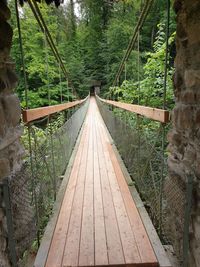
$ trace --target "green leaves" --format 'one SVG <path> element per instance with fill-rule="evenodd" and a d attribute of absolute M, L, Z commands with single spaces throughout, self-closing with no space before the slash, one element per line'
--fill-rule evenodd
<path fill-rule="evenodd" d="M 67 5 L 56 9 L 52 6 L 40 5 L 43 16 L 66 67 L 70 74 L 70 79 L 73 83 L 80 97 L 85 97 L 88 93 L 90 88 L 91 80 L 100 80 L 103 85 L 103 90 L 106 95 L 112 94 L 113 97 L 132 103 L 138 103 L 139 98 L 141 103 L 160 107 L 163 93 L 163 79 L 165 55 L 165 21 L 166 23 L 165 1 L 161 0 L 161 4 L 155 4 L 148 17 L 143 28 L 140 32 L 140 54 L 138 58 L 137 45 L 134 49 L 126 65 L 126 69 L 120 78 L 121 80 L 126 79 L 120 88 L 111 89 L 109 93 L 109 88 L 112 84 L 118 68 L 126 49 L 141 10 L 141 1 L 117 1 L 89 0 L 80 2 L 81 8 L 77 18 L 75 14 L 74 3 L 76 1 L 70 0 Z M 60 104 L 60 79 L 63 87 L 64 100 L 73 99 L 70 88 L 67 88 L 64 77 L 44 36 L 39 27 L 28 5 L 25 5 L 21 14 L 21 25 L 29 92 L 28 96 L 29 100 L 29 107 L 36 107 L 48 105 L 48 88 L 50 92 L 51 104 Z M 11 21 L 14 29 L 14 34 L 12 55 L 16 62 L 16 66 L 19 77 L 19 84 L 17 91 L 23 106 L 25 102 L 24 84 L 23 75 L 16 22 L 13 16 Z M 173 69 L 174 68 L 170 67 L 168 82 L 168 93 L 167 97 L 168 105 L 170 108 L 172 103 L 172 87 L 171 80 Z M 14 0 L 10 0 L 10 4 L 14 15 Z M 173 18 L 170 26 L 171 32 L 174 27 Z M 175 36 L 172 36 L 169 42 L 173 42 Z M 137 82 L 139 77 L 142 82 Z M 140 65 L 138 68 L 138 60 Z"/>
<path fill-rule="evenodd" d="M 39 27 L 37 22 L 28 5 L 25 5 L 21 14 L 22 14 L 20 18 L 23 45 L 25 62 L 25 66 L 28 84 L 28 105 L 30 108 L 34 108 L 42 106 L 46 106 L 49 104 L 48 95 L 50 96 L 50 104 L 52 105 L 61 103 L 61 90 L 63 95 L 63 101 L 73 100 L 74 98 L 69 87 L 68 89 L 67 83 L 51 50 L 44 34 Z M 61 21 L 65 19 L 64 10 L 59 11 L 53 7 L 40 4 L 40 6 L 43 17 L 48 27 L 54 41 L 57 45 L 62 57 L 68 66 L 69 69 L 70 63 L 67 59 L 66 51 L 67 37 L 64 31 L 63 25 L 58 20 L 58 14 Z M 14 33 L 12 55 L 16 62 L 16 67 L 20 81 L 17 90 L 19 96 L 23 107 L 25 107 L 25 89 L 22 64 L 19 44 L 17 26 L 13 17 L 12 23 L 14 28 Z M 14 3 L 14 0 L 10 2 L 11 7 Z M 69 44 L 71 52 L 73 48 Z M 66 46 L 59 46 L 60 43 Z"/>
<path fill-rule="evenodd" d="M 164 73 L 165 63 L 165 41 L 163 37 L 163 33 L 164 29 L 163 25 L 159 25 L 159 30 L 154 45 L 154 52 L 150 52 L 146 53 L 146 63 L 143 67 L 144 73 L 143 78 L 139 81 L 135 80 L 124 81 L 120 87 L 111 87 L 109 91 L 109 96 L 112 98 L 127 102 L 129 103 L 138 104 L 138 100 L 141 105 L 154 107 L 161 108 L 163 107 Z M 174 104 L 173 93 L 172 79 L 173 71 L 173 67 L 169 67 L 167 79 L 167 86 L 166 105 L 167 109 L 172 109 Z M 175 33 L 173 33 L 169 40 L 169 46 L 174 42 Z"/>

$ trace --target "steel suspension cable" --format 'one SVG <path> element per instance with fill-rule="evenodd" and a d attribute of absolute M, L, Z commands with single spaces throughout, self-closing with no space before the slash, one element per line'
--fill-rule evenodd
<path fill-rule="evenodd" d="M 170 0 L 166 0 L 167 4 L 166 32 L 166 41 L 165 60 L 164 79 L 163 101 L 163 109 L 166 109 L 166 102 L 167 86 L 168 66 L 169 53 L 169 49 L 170 25 Z M 160 191 L 160 209 L 159 226 L 159 230 L 160 234 L 162 233 L 163 217 L 163 192 L 164 180 L 164 176 L 165 156 L 165 147 L 166 133 L 166 129 L 165 124 L 162 124 L 162 157 L 161 172 Z"/>
<path fill-rule="evenodd" d="M 19 43 L 21 56 L 21 60 L 23 72 L 24 81 L 25 89 L 25 97 L 26 109 L 28 109 L 28 87 L 26 74 L 25 65 L 24 53 L 22 40 L 21 29 L 19 14 L 18 6 L 17 1 L 18 0 L 15 0 L 15 9 L 17 21 L 18 33 L 19 39 Z"/>
<path fill-rule="evenodd" d="M 44 41 L 45 51 L 46 63 L 46 67 L 47 83 L 48 99 L 48 104 L 50 107 L 50 99 L 51 101 L 50 91 L 49 82 L 50 84 L 49 79 L 49 62 L 47 43 L 47 39 L 46 32 L 44 29 Z"/>
<path fill-rule="evenodd" d="M 70 100 L 69 87 L 69 83 L 67 78 L 67 83 L 68 95 L 68 103 Z"/>
<path fill-rule="evenodd" d="M 59 60 L 60 64 L 61 65 L 63 70 L 64 70 L 64 72 L 66 79 L 69 79 L 70 86 L 71 86 L 75 94 L 75 92 L 76 92 L 74 87 L 72 83 L 69 78 L 69 74 L 66 69 L 61 58 L 57 48 L 50 33 L 48 28 L 45 22 L 41 12 L 36 1 L 34 0 L 33 1 L 33 3 L 35 7 L 36 11 L 39 16 L 40 19 L 47 34 L 49 39 L 50 40 Z"/>
<path fill-rule="evenodd" d="M 124 69 L 125 81 L 127 80 L 127 62 L 125 62 Z"/>
<path fill-rule="evenodd" d="M 45 31 L 43 26 L 33 6 L 31 1 L 29 0 L 27 0 L 32 11 L 42 31 L 44 34 L 44 30 Z M 52 51 L 57 61 L 58 63 L 59 61 L 59 60 L 56 53 L 55 52 L 53 47 L 52 44 L 48 38 L 47 39 L 48 43 L 51 48 Z"/>
<path fill-rule="evenodd" d="M 60 89 L 60 101 L 62 105 L 63 100 L 63 96 L 62 83 L 61 85 L 62 80 L 61 73 L 61 68 L 59 63 L 59 75 Z"/>
<path fill-rule="evenodd" d="M 138 105 L 140 105 L 140 30 L 138 30 L 137 39 L 138 39 L 137 46 L 137 63 L 138 85 L 138 89 L 137 87 L 138 93 Z M 139 134 L 138 137 L 138 155 L 137 153 L 138 166 L 140 165 L 141 155 L 141 118 L 139 114 L 137 114 L 137 130 Z M 139 167 L 138 172 L 138 177 L 142 176 L 141 175 L 141 171 Z"/>
<path fill-rule="evenodd" d="M 115 86 L 122 72 L 124 67 L 125 61 L 127 61 L 131 53 L 137 39 L 137 36 L 138 32 L 142 27 L 151 8 L 154 2 L 154 0 L 147 0 L 143 8 L 140 16 L 131 39 L 128 45 L 127 49 L 123 58 L 120 64 L 120 66 L 116 75 L 115 79 L 113 83 L 113 86 Z"/>
<path fill-rule="evenodd" d="M 38 6 L 35 0 L 32 0 L 34 6 L 37 14 L 46 33 L 46 37 L 47 35 L 49 39 L 56 54 L 60 64 L 61 64 L 61 65 L 66 76 L 67 76 L 67 72 L 61 58 L 55 45 L 51 35 L 45 22 Z"/>
<path fill-rule="evenodd" d="M 37 244 L 39 248 L 40 242 L 39 221 L 39 216 L 38 207 L 36 190 L 35 177 L 34 170 L 33 157 L 33 153 L 31 141 L 31 126 L 32 125 L 28 124 L 28 140 L 29 150 L 30 160 L 31 176 L 33 195 L 33 200 L 35 208 L 36 216 L 37 237 Z M 21 29 L 19 14 L 17 0 L 15 0 L 15 8 L 17 21 L 18 33 L 19 39 L 20 49 L 22 64 L 24 80 L 25 90 L 25 95 L 26 109 L 28 109 L 28 85 L 26 73 L 25 61 L 24 56 L 24 52 L 22 40 Z"/>
<path fill-rule="evenodd" d="M 166 109 L 166 99 L 167 87 L 167 83 L 168 67 L 169 51 L 169 36 L 170 32 L 169 34 L 170 26 L 170 0 L 167 0 L 167 15 L 166 32 L 166 44 L 165 61 L 165 66 L 164 79 L 164 83 L 163 100 L 163 109 Z"/>
<path fill-rule="evenodd" d="M 138 70 L 137 68 L 138 74 L 138 105 L 140 105 L 140 31 L 138 31 Z"/>
<path fill-rule="evenodd" d="M 56 174 L 55 167 L 54 147 L 53 142 L 53 133 L 51 121 L 51 116 L 48 116 L 48 123 L 50 130 L 50 138 L 51 156 L 52 161 L 53 175 L 53 184 L 54 196 L 54 200 L 56 200 L 57 190 Z M 50 84 L 49 75 L 49 58 L 47 44 L 47 35 L 45 29 L 44 31 L 44 37 L 45 43 L 44 41 L 45 46 L 46 56 L 46 69 L 47 77 L 48 99 L 48 104 L 50 107 L 51 101 L 50 89 L 49 82 Z"/>
<path fill-rule="evenodd" d="M 32 11 L 43 33 L 46 31 L 47 39 L 47 41 L 57 61 L 61 66 L 61 68 L 65 76 L 66 80 L 68 79 L 71 87 L 72 87 L 74 94 L 76 94 L 76 91 L 73 85 L 68 76 L 69 76 L 69 73 L 67 72 L 62 60 L 56 47 L 53 40 L 51 35 L 45 22 L 38 6 L 35 0 L 31 1 L 32 0 L 27 0 Z"/>

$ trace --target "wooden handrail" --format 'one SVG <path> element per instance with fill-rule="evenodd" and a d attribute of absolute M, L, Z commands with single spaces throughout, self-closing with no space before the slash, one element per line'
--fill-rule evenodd
<path fill-rule="evenodd" d="M 61 111 L 66 110 L 81 104 L 86 101 L 86 100 L 88 97 L 82 100 L 79 100 L 62 104 L 49 106 L 32 109 L 27 110 L 23 110 L 22 113 L 23 122 L 25 123 L 29 123 L 30 122 L 46 116 L 56 113 Z"/>
<path fill-rule="evenodd" d="M 137 105 L 118 102 L 110 100 L 103 99 L 98 96 L 97 96 L 99 100 L 109 105 L 123 109 L 143 116 L 150 119 L 164 123 L 168 123 L 170 120 L 170 115 L 169 111 L 155 108 Z"/>

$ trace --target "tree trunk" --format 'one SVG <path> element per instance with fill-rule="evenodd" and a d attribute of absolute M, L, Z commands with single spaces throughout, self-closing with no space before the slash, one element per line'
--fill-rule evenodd
<path fill-rule="evenodd" d="M 76 20 L 74 6 L 74 1 L 72 0 L 70 0 L 70 9 L 71 25 L 71 38 L 74 38 L 76 34 Z"/>

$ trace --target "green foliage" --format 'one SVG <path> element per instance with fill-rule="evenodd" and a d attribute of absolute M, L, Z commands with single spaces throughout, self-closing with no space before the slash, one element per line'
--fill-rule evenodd
<path fill-rule="evenodd" d="M 108 95 L 106 96 L 130 103 L 136 104 L 140 103 L 142 105 L 160 108 L 164 107 L 163 106 L 164 78 L 165 66 L 165 52 L 166 48 L 165 41 L 164 28 L 162 24 L 158 26 L 159 30 L 153 47 L 154 51 L 146 53 L 146 63 L 143 67 L 144 73 L 143 79 L 140 81 L 128 80 L 130 81 L 125 80 L 120 87 L 111 87 Z M 172 109 L 174 104 L 173 95 L 172 77 L 173 73 L 173 67 L 169 67 L 167 81 L 166 107 L 167 109 Z M 174 42 L 175 33 L 169 38 L 169 46 Z"/>
<path fill-rule="evenodd" d="M 80 97 L 85 97 L 88 93 L 91 82 L 91 80 L 102 80 L 104 93 L 109 94 L 108 89 L 112 84 L 118 68 L 133 32 L 142 8 L 142 1 L 132 1 L 128 0 L 113 1 L 93 0 L 81 1 L 79 5 L 80 10 L 77 18 L 75 12 L 75 1 L 71 0 L 64 6 L 57 9 L 52 6 L 47 6 L 40 3 L 41 12 L 54 40 L 65 65 L 70 74 L 70 77 Z M 25 5 L 22 10 L 20 8 L 20 17 L 23 43 L 29 91 L 28 96 L 29 107 L 32 108 L 41 106 L 45 106 L 49 104 L 48 95 L 50 95 L 50 103 L 51 105 L 60 103 L 60 78 L 62 81 L 63 100 L 66 101 L 74 99 L 70 89 L 64 81 L 65 79 L 57 63 L 44 35 L 41 31 L 33 14 L 28 5 Z M 140 33 L 140 54 L 139 58 L 140 66 L 141 90 L 144 94 L 143 104 L 148 104 L 153 95 L 162 95 L 160 87 L 163 82 L 163 64 L 166 16 L 166 1 L 163 0 L 155 2 Z M 121 89 L 117 89 L 114 94 L 120 96 L 126 101 L 133 102 L 137 102 L 138 97 L 135 88 L 139 88 L 138 79 L 138 56 L 137 47 L 135 47 L 126 65 L 126 80 L 123 84 Z M 11 20 L 14 32 L 12 55 L 15 60 L 20 82 L 17 91 L 23 107 L 25 106 L 25 102 L 24 83 L 16 20 L 14 16 L 14 0 L 10 0 L 10 6 L 13 16 Z M 175 28 L 175 22 L 173 13 L 171 13 L 170 33 L 174 32 Z M 125 73 L 123 73 L 121 79 L 125 79 Z M 171 72 L 168 78 L 171 79 Z M 123 91 L 127 88 L 127 92 Z M 154 88 L 155 92 L 151 92 Z"/>
<path fill-rule="evenodd" d="M 50 133 L 54 134 L 55 133 L 64 125 L 65 121 L 65 117 L 63 113 L 62 112 L 57 115 L 56 115 L 54 119 L 47 123 L 42 126 L 44 127 L 32 125 L 31 128 L 31 139 L 30 137 L 31 143 L 31 147 L 33 148 L 33 152 L 35 152 L 34 150 L 35 144 L 35 140 L 37 140 L 37 145 L 40 146 L 49 138 Z M 24 133 L 21 138 L 21 140 L 28 155 L 29 147 L 28 128 L 29 127 L 24 127 Z"/>
<path fill-rule="evenodd" d="M 46 136 L 45 131 L 40 128 L 36 127 L 37 126 L 32 126 L 32 132 L 34 132 L 36 136 L 37 140 L 39 140 L 39 144 L 41 144 L 46 141 Z M 26 155 L 28 155 L 29 149 L 29 144 L 28 131 L 28 127 L 24 127 L 24 133 L 21 138 L 21 141 L 25 149 L 26 153 Z M 34 142 L 35 144 L 33 136 L 31 134 L 31 147 L 34 147 Z"/>
<path fill-rule="evenodd" d="M 28 84 L 28 106 L 31 108 L 50 105 L 59 104 L 61 100 L 61 90 L 62 92 L 62 97 L 63 101 L 73 100 L 74 96 L 71 92 L 71 88 L 67 86 L 67 83 L 63 74 L 48 44 L 45 36 L 41 31 L 34 16 L 31 11 L 28 5 L 25 5 L 23 9 L 20 9 L 20 18 L 25 65 Z M 40 4 L 42 14 L 47 25 L 56 44 L 62 43 L 66 43 L 68 36 L 65 34 L 61 24 L 58 20 L 58 15 L 60 15 L 59 19 L 64 18 L 64 11 L 58 11 L 53 7 Z M 11 22 L 14 28 L 14 35 L 13 40 L 12 55 L 15 61 L 19 79 L 19 84 L 17 91 L 23 107 L 25 107 L 25 89 L 21 56 L 19 44 L 17 25 L 13 16 Z M 14 16 L 14 0 L 12 0 L 10 3 Z M 59 48 L 60 50 L 65 47 Z M 50 96 L 50 102 L 48 101 Z"/>

